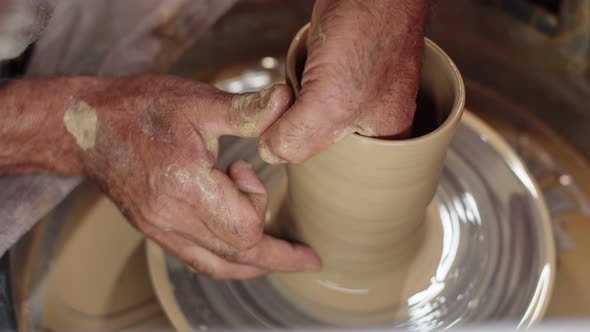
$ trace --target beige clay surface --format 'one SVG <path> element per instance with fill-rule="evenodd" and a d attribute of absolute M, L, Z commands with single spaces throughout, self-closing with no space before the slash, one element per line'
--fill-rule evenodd
<path fill-rule="evenodd" d="M 400 261 L 392 257 L 372 269 L 356 270 L 352 265 L 349 270 L 343 272 L 325 269 L 319 273 L 283 274 L 274 274 L 269 277 L 272 285 L 301 310 L 313 316 L 317 319 L 337 324 L 358 324 L 394 319 L 395 315 L 405 313 L 391 310 L 378 311 L 404 304 L 411 296 L 421 293 L 426 293 L 431 285 L 431 279 L 440 263 L 442 247 L 442 226 L 435 204 L 431 204 L 428 208 L 425 221 L 415 233 L 408 238 L 419 247 L 413 249 L 411 260 Z M 361 313 L 366 313 L 368 316 L 347 315 L 342 312 Z M 377 271 L 381 268 L 394 268 L 390 271 Z"/>
<path fill-rule="evenodd" d="M 42 326 L 50 330 L 101 330 L 163 328 L 170 325 L 162 310 L 151 286 L 146 266 L 143 236 L 130 226 L 111 201 L 99 192 L 97 188 L 91 184 L 84 184 L 78 193 L 57 242 L 57 252 L 52 263 L 46 282 L 42 314 Z"/>

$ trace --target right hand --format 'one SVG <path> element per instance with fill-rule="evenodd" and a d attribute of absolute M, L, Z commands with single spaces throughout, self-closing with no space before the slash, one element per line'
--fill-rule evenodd
<path fill-rule="evenodd" d="M 320 263 L 318 256 L 307 246 L 287 242 L 264 234 L 264 222 L 268 195 L 263 184 L 246 162 L 236 161 L 229 166 L 227 174 L 214 168 L 218 153 L 218 137 L 222 135 L 235 135 L 245 137 L 258 137 L 287 110 L 292 92 L 282 84 L 261 92 L 236 95 L 223 92 L 209 85 L 167 76 L 141 76 L 135 78 L 117 79 L 99 94 L 81 96 L 73 102 L 73 107 L 92 107 L 97 115 L 97 132 L 94 146 L 81 151 L 81 158 L 86 175 L 95 180 L 120 208 L 129 221 L 145 234 L 198 271 L 214 279 L 244 279 L 259 276 L 272 271 L 302 271 L 319 269 Z"/>

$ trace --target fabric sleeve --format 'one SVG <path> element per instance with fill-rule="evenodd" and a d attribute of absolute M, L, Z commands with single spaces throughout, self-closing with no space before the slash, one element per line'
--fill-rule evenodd
<path fill-rule="evenodd" d="M 48 24 L 52 14 L 55 5 L 54 1 L 48 0 L 36 0 L 32 1 L 12 0 L 0 0 L 0 61 L 16 58 L 33 42 L 37 39 Z"/>

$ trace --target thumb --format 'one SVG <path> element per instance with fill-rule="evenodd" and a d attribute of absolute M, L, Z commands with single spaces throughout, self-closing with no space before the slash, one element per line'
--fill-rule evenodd
<path fill-rule="evenodd" d="M 240 94 L 223 93 L 220 97 L 214 98 L 208 106 L 205 116 L 206 120 L 202 125 L 207 128 L 210 133 L 216 136 L 228 135 L 244 137 L 258 137 L 280 117 L 288 108 L 292 100 L 292 92 L 285 84 L 276 84 L 268 88 L 259 91 Z"/>

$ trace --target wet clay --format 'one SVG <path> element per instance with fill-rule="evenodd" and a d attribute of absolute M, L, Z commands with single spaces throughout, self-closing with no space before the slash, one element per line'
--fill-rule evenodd
<path fill-rule="evenodd" d="M 395 319 L 397 315 L 406 313 L 401 307 L 412 295 L 416 301 L 428 296 L 431 280 L 440 264 L 442 247 L 443 230 L 436 204 L 432 202 L 427 208 L 425 220 L 414 233 L 407 237 L 406 243 L 411 252 L 411 257 L 395 257 L 397 253 L 393 252 L 384 264 L 377 264 L 358 268 L 353 265 L 347 270 L 341 272 L 337 270 L 324 268 L 320 273 L 272 274 L 269 278 L 272 285 L 287 299 L 300 310 L 321 321 L 333 324 L 355 324 L 372 323 Z M 278 236 L 289 237 L 294 227 L 290 212 L 286 195 L 272 195 L 269 202 L 268 217 L 268 230 Z M 283 177 L 269 187 L 269 193 L 286 193 L 287 179 Z M 288 223 L 292 230 L 286 231 L 275 230 Z M 316 234 L 317 237 L 330 238 L 328 234 Z M 392 268 L 392 271 L 378 271 L 382 268 Z M 377 274 L 381 277 L 375 278 L 369 277 Z M 389 265 L 389 261 L 398 263 Z M 315 282 L 308 282 L 311 278 Z"/>
<path fill-rule="evenodd" d="M 65 218 L 59 237 L 55 244 L 55 252 L 47 278 L 44 282 L 43 307 L 41 320 L 43 328 L 56 331 L 71 330 L 79 330 L 160 329 L 170 327 L 151 286 L 145 259 L 144 238 L 125 219 L 114 204 L 91 183 L 85 183 L 74 192 L 75 199 L 70 199 L 68 213 L 64 216 L 55 212 L 49 215 L 43 223 L 50 222 L 52 218 Z"/>
<path fill-rule="evenodd" d="M 442 247 L 442 227 L 432 200 L 437 187 L 447 149 L 463 113 L 464 101 L 464 87 L 459 73 L 447 55 L 431 41 L 426 40 L 419 94 L 414 137 L 406 140 L 385 140 L 351 134 L 304 163 L 287 165 L 288 183 L 288 198 L 277 222 L 289 238 L 309 244 L 322 258 L 322 271 L 315 273 L 274 274 L 270 278 L 272 283 L 290 302 L 315 318 L 337 324 L 362 324 L 392 319 L 400 311 L 394 309 L 416 299 L 429 285 L 440 259 Z M 305 55 L 306 26 L 295 38 L 288 55 L 286 69 L 288 82 L 298 95 L 302 59 Z"/>
<path fill-rule="evenodd" d="M 96 132 L 98 123 L 95 109 L 82 100 L 71 99 L 64 113 L 64 124 L 67 130 L 74 138 L 79 147 L 85 150 L 91 149 L 94 147 L 96 139 Z"/>

